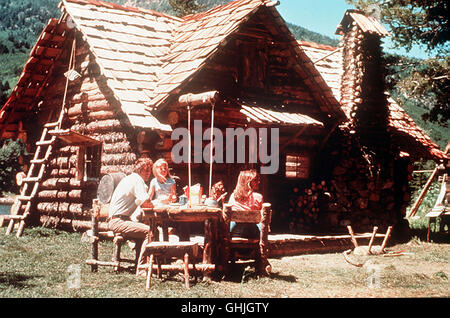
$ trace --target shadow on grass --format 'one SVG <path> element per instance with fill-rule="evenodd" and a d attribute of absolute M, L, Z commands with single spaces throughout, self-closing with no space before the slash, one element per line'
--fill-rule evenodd
<path fill-rule="evenodd" d="M 448 232 L 431 232 L 429 236 L 430 241 L 434 243 L 450 243 L 450 233 Z M 428 233 L 427 229 L 412 229 L 411 232 L 411 237 L 413 238 L 415 237 L 425 242 L 428 238 Z"/>
<path fill-rule="evenodd" d="M 0 286 L 3 285 L 9 285 L 18 288 L 30 287 L 37 286 L 34 284 L 32 284 L 28 281 L 37 277 L 44 277 L 40 275 L 39 276 L 33 275 L 28 275 L 13 273 L 4 272 L 0 272 Z"/>
<path fill-rule="evenodd" d="M 235 263 L 231 269 L 230 274 L 226 276 L 225 280 L 232 282 L 239 282 L 246 281 L 251 278 L 255 279 L 259 277 L 254 267 L 250 267 L 247 262 L 241 264 Z M 278 280 L 293 283 L 297 281 L 297 277 L 293 275 L 284 275 L 278 272 L 272 272 L 269 277 L 272 280 Z"/>

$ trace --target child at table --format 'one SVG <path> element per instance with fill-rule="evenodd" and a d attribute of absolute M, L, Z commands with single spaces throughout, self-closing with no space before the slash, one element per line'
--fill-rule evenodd
<path fill-rule="evenodd" d="M 260 181 L 259 176 L 256 170 L 251 169 L 249 170 L 245 170 L 240 172 L 235 190 L 233 192 L 230 197 L 228 204 L 231 204 L 231 209 L 234 211 L 240 211 L 261 210 L 263 202 L 263 195 L 254 191 L 258 189 Z M 252 223 L 237 223 L 232 221 L 230 224 L 230 230 L 233 236 L 252 238 L 258 238 L 260 234 L 259 234 L 261 225 Z"/>
<path fill-rule="evenodd" d="M 153 173 L 155 177 L 151 180 L 150 185 L 149 193 L 150 199 L 155 207 L 163 205 L 167 205 L 170 203 L 176 202 L 176 182 L 174 178 L 170 175 L 167 161 L 163 159 L 158 159 L 153 166 Z"/>
<path fill-rule="evenodd" d="M 205 204 L 212 207 L 221 207 L 222 203 L 224 200 L 227 194 L 225 191 L 224 185 L 222 180 L 221 180 L 217 182 L 211 187 L 211 196 L 205 200 Z"/>

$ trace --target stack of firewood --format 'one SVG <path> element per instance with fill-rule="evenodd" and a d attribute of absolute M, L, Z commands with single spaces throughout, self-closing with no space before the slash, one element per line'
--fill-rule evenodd
<path fill-rule="evenodd" d="M 319 224 L 319 213 L 328 202 L 331 195 L 329 191 L 329 186 L 325 180 L 324 180 L 319 183 L 313 183 L 308 187 L 302 190 L 298 187 L 293 187 L 290 197 L 288 210 L 290 215 L 289 216 L 290 220 L 289 227 L 292 232 L 301 232 L 307 230 L 313 230 L 317 228 Z"/>
<path fill-rule="evenodd" d="M 410 198 L 410 189 L 408 185 L 408 176 L 412 171 L 407 160 L 401 162 L 406 165 L 401 168 L 399 162 L 394 169 L 394 157 L 383 168 L 383 172 L 372 162 L 372 158 L 365 153 L 351 135 L 347 129 L 342 129 L 340 134 L 331 138 L 327 145 L 327 165 L 321 165 L 324 179 L 304 186 L 297 185 L 290 190 L 290 198 L 287 207 L 290 232 L 301 233 L 319 231 L 332 229 L 337 231 L 341 230 L 345 231 L 347 225 L 351 224 L 359 231 L 370 231 L 374 225 L 380 226 L 396 224 L 404 217 Z M 403 171 L 403 176 L 399 177 L 399 170 Z M 397 176 L 393 175 L 397 168 Z"/>

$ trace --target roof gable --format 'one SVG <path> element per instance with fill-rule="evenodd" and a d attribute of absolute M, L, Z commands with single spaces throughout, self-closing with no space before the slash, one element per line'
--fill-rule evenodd
<path fill-rule="evenodd" d="M 29 55 L 29 57 L 24 67 L 16 85 L 13 89 L 11 94 L 6 102 L 0 110 L 0 138 L 9 138 L 9 134 L 6 130 L 9 122 L 14 122 L 17 118 L 30 111 L 45 88 L 54 71 L 55 62 L 59 59 L 64 50 L 65 42 L 70 32 L 67 24 L 56 19 L 50 19 L 37 40 Z"/>
<path fill-rule="evenodd" d="M 226 45 L 229 38 L 240 30 L 246 22 L 262 10 L 269 16 L 269 21 L 274 24 L 269 27 L 278 31 L 281 41 L 288 44 L 292 57 L 293 70 L 298 73 L 323 111 L 329 114 L 339 121 L 345 117 L 337 100 L 309 58 L 297 44 L 296 40 L 275 8 L 271 3 L 264 0 L 237 0 L 211 10 L 185 17 L 183 23 L 179 25 L 175 32 L 170 52 L 163 67 L 163 71 L 156 90 L 157 95 L 153 101 L 153 106 L 157 108 L 164 104 L 168 97 L 180 93 L 182 85 L 189 81 L 205 66 L 208 59 L 213 57 L 220 49 Z"/>
<path fill-rule="evenodd" d="M 225 41 L 225 39 L 238 29 L 242 22 L 247 20 L 250 14 L 255 11 L 267 1 L 264 0 L 238 0 L 222 6 L 216 7 L 207 11 L 196 14 L 185 16 L 183 21 L 174 32 L 170 52 L 166 58 L 156 92 L 157 95 L 153 101 L 153 105 L 157 107 L 173 92 L 177 93 L 177 88 L 190 77 L 201 69 L 207 59 L 213 55 Z"/>

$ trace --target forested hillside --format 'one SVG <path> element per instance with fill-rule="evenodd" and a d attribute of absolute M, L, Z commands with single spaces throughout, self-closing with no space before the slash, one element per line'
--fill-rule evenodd
<path fill-rule="evenodd" d="M 27 59 L 29 52 L 50 17 L 60 17 L 60 11 L 57 6 L 60 0 L 0 0 L 0 105 L 3 105 L 17 81 Z M 424 111 L 425 102 L 414 100 L 401 101 L 405 109 L 413 118 L 443 149 L 446 145 L 449 138 L 448 127 L 422 120 L 421 116 Z M 337 40 L 306 29 L 302 27 L 288 23 L 288 26 L 296 39 L 335 46 L 339 44 Z M 175 14 L 167 0 L 108 0 L 112 2 L 146 8 L 171 14 Z M 202 9 L 206 10 L 212 7 L 229 2 L 229 0 L 201 0 Z M 394 85 L 392 91 L 393 96 L 397 96 Z M 395 71 L 395 66 L 390 69 Z"/>

